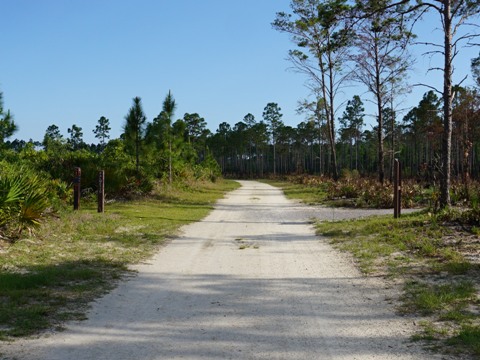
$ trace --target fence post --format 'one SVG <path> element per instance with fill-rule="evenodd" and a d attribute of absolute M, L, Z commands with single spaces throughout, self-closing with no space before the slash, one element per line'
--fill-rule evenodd
<path fill-rule="evenodd" d="M 79 167 L 75 167 L 74 172 L 74 182 L 73 180 L 74 187 L 74 210 L 78 210 L 80 205 L 81 182 L 81 168 Z"/>
<path fill-rule="evenodd" d="M 104 180 L 105 182 L 104 174 L 104 170 L 100 170 L 98 174 L 98 191 L 97 195 L 98 201 L 98 212 L 103 214 L 104 210 L 104 202 L 105 198 L 104 193 Z"/>
<path fill-rule="evenodd" d="M 400 163 L 398 159 L 395 159 L 394 162 L 394 218 L 399 218 L 401 214 L 401 182 L 402 184 L 401 172 Z"/>

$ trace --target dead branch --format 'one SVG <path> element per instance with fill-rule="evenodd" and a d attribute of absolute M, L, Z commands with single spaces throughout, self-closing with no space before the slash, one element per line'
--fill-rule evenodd
<path fill-rule="evenodd" d="M 426 87 L 434 91 L 443 96 L 443 92 L 438 90 L 437 88 L 427 84 L 419 83 L 417 84 L 411 85 L 415 87 L 420 86 Z"/>

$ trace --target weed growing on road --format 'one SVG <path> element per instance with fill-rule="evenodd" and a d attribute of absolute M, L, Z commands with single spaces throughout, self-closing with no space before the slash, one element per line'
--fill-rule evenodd
<path fill-rule="evenodd" d="M 247 241 L 241 238 L 238 238 L 234 240 L 239 244 L 239 250 L 244 250 L 249 248 L 258 249 L 259 249 L 259 247 L 258 245 Z"/>
<path fill-rule="evenodd" d="M 238 183 L 220 181 L 214 184 L 205 184 L 201 187 L 171 188 L 157 192 L 156 197 L 132 202 L 118 202 L 107 205 L 105 214 L 97 214 L 94 204 L 83 206 L 79 212 L 67 212 L 45 224 L 35 238 L 22 239 L 13 244 L 0 243 L 0 340 L 31 335 L 53 327 L 61 327 L 62 323 L 68 320 L 84 318 L 88 303 L 113 287 L 118 279 L 129 274 L 128 265 L 149 257 L 169 236 L 173 236 L 180 226 L 204 218 L 211 209 L 213 203 L 227 191 L 239 187 Z"/>

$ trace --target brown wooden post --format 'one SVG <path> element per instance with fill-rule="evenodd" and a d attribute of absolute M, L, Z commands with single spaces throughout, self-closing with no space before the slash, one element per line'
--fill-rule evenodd
<path fill-rule="evenodd" d="M 400 163 L 398 159 L 395 159 L 394 162 L 394 218 L 399 218 L 401 214 L 401 172 Z"/>
<path fill-rule="evenodd" d="M 397 196 L 398 208 L 398 217 L 400 217 L 402 208 L 402 171 L 400 162 L 398 160 L 398 192 Z"/>
<path fill-rule="evenodd" d="M 397 196 L 398 198 L 398 169 L 397 165 L 398 163 L 397 159 L 394 159 L 394 163 L 393 164 L 394 168 L 393 187 L 393 193 L 394 191 L 393 198 L 394 218 L 397 218 L 398 216 L 398 210 L 397 205 L 398 201 Z"/>
<path fill-rule="evenodd" d="M 104 199 L 105 201 L 104 192 L 104 170 L 100 170 L 98 174 L 98 197 L 97 195 L 98 201 L 98 211 L 99 213 L 103 213 L 104 211 Z"/>
<path fill-rule="evenodd" d="M 81 168 L 79 167 L 75 167 L 74 172 L 74 182 L 73 180 L 74 188 L 74 210 L 78 210 L 80 206 L 80 202 L 81 184 Z"/>

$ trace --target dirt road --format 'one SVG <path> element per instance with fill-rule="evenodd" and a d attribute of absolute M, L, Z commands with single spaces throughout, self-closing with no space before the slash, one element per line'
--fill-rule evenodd
<path fill-rule="evenodd" d="M 407 339 L 412 333 L 412 320 L 395 316 L 392 304 L 386 298 L 388 291 L 380 279 L 364 279 L 347 257 L 333 250 L 324 240 L 315 236 L 313 228 L 307 221 L 313 216 L 332 217 L 332 209 L 313 210 L 287 200 L 280 191 L 268 185 L 252 181 L 241 181 L 243 187 L 227 195 L 204 221 L 183 227 L 183 235 L 166 246 L 147 264 L 138 266 L 138 276 L 124 282 L 116 289 L 93 305 L 86 321 L 70 324 L 66 331 L 42 338 L 8 345 L 8 353 L 19 359 L 65 360 L 136 359 L 142 360 L 167 359 L 435 359 L 434 355 L 425 353 Z"/>

